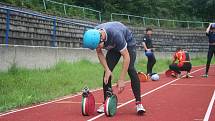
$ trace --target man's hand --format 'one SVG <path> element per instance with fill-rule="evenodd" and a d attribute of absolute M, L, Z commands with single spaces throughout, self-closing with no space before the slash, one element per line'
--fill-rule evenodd
<path fill-rule="evenodd" d="M 122 93 L 125 87 L 125 85 L 124 80 L 118 80 L 117 85 L 118 90 L 118 94 Z"/>
<path fill-rule="evenodd" d="M 207 29 L 206 30 L 207 35 L 208 34 L 210 30 L 211 26 L 213 23 L 210 23 Z"/>
<path fill-rule="evenodd" d="M 147 52 L 152 50 L 150 49 L 146 49 Z"/>
<path fill-rule="evenodd" d="M 106 85 L 108 82 L 111 75 L 112 81 L 113 79 L 112 72 L 110 70 L 106 70 L 108 71 L 105 71 L 104 82 Z"/>

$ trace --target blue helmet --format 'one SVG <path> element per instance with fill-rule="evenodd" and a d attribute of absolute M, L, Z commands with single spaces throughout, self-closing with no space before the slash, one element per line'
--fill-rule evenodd
<path fill-rule="evenodd" d="M 93 49 L 97 48 L 100 41 L 100 34 L 99 30 L 93 29 L 91 29 L 89 30 L 84 33 L 83 40 L 83 47 L 85 48 L 89 48 L 93 50 Z"/>
<path fill-rule="evenodd" d="M 215 23 L 214 23 L 212 24 L 211 25 L 211 29 L 215 29 Z"/>

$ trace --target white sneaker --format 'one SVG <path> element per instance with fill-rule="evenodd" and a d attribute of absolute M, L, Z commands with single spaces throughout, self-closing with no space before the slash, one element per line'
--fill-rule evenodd
<path fill-rule="evenodd" d="M 181 74 L 177 74 L 177 78 L 182 78 L 182 75 Z"/>
<path fill-rule="evenodd" d="M 189 73 L 188 75 L 187 73 L 186 78 L 193 78 L 195 76 L 191 76 Z"/>
<path fill-rule="evenodd" d="M 100 106 L 99 107 L 97 110 L 98 113 L 104 113 L 104 104 L 103 104 Z"/>
<path fill-rule="evenodd" d="M 207 78 L 208 76 L 208 74 L 204 74 L 203 76 L 202 74 L 202 77 Z"/>
<path fill-rule="evenodd" d="M 146 111 L 142 104 L 138 104 L 137 106 L 136 104 L 136 107 L 138 115 L 141 115 L 146 112 Z"/>

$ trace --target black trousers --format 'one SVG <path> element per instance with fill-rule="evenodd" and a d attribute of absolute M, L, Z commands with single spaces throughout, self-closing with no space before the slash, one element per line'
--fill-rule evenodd
<path fill-rule="evenodd" d="M 151 74 L 152 72 L 153 67 L 156 62 L 156 60 L 154 54 L 154 52 L 152 56 L 147 56 L 148 60 L 147 65 L 147 74 Z"/>
<path fill-rule="evenodd" d="M 215 56 L 215 45 L 209 45 L 209 51 L 208 49 L 207 59 L 206 70 L 206 74 L 208 74 L 209 69 L 212 57 L 213 57 L 214 54 Z"/>
<path fill-rule="evenodd" d="M 174 71 L 179 74 L 181 74 L 181 71 L 185 71 L 190 72 L 192 67 L 192 64 L 189 62 L 185 62 L 182 67 L 178 67 L 177 63 L 176 65 L 175 63 L 170 65 L 169 68 L 169 69 Z"/>
<path fill-rule="evenodd" d="M 140 92 L 140 82 L 134 65 L 136 58 L 136 46 L 131 46 L 133 47 L 127 47 L 129 53 L 130 59 L 130 63 L 128 69 L 128 73 L 131 80 L 131 85 L 133 93 L 135 97 L 136 101 L 141 101 Z M 114 68 L 118 62 L 121 56 L 121 53 L 113 50 L 109 50 L 106 55 L 106 58 L 107 64 L 110 70 L 113 71 Z M 106 90 L 107 92 L 108 88 L 112 88 L 111 82 L 111 78 L 110 77 L 108 83 L 106 86 L 103 80 L 103 87 L 104 99 L 105 101 L 107 96 L 106 94 Z M 103 79 L 105 74 L 104 72 Z"/>

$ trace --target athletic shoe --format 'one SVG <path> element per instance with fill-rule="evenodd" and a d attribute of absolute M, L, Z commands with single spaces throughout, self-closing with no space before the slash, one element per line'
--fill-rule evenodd
<path fill-rule="evenodd" d="M 183 76 L 181 74 L 177 74 L 177 78 L 181 78 Z"/>
<path fill-rule="evenodd" d="M 202 77 L 207 78 L 208 76 L 208 74 L 204 74 L 203 76 L 202 74 Z"/>
<path fill-rule="evenodd" d="M 191 78 L 195 76 L 191 76 L 189 73 L 188 75 L 187 73 L 186 78 Z"/>
<path fill-rule="evenodd" d="M 147 75 L 148 80 L 149 79 L 151 78 L 151 74 L 149 72 Z"/>
<path fill-rule="evenodd" d="M 174 73 L 171 73 L 172 78 L 173 77 L 177 77 L 178 76 Z"/>
<path fill-rule="evenodd" d="M 104 104 L 103 104 L 97 109 L 97 113 L 104 113 Z"/>
<path fill-rule="evenodd" d="M 141 115 L 145 113 L 146 111 L 142 104 L 137 104 L 136 107 L 138 115 Z"/>

